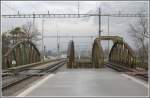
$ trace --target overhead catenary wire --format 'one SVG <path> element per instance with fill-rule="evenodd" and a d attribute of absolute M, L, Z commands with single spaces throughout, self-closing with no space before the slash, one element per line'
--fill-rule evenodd
<path fill-rule="evenodd" d="M 15 12 L 18 13 L 18 10 L 12 7 L 11 7 L 7 4 L 3 2 L 2 1 L 2 5 L 6 6 L 6 7 Z"/>
<path fill-rule="evenodd" d="M 99 16 L 99 14 L 47 14 L 48 13 L 44 14 L 33 14 L 35 15 L 31 14 L 18 14 L 20 15 L 16 14 L 3 14 L 2 17 L 5 18 L 34 18 L 32 17 L 39 18 L 44 18 L 42 17 L 47 18 L 79 18 L 79 15 L 80 15 L 80 18 L 88 17 L 95 16 Z M 144 14 L 105 14 L 101 13 L 101 17 L 109 16 L 110 17 L 148 17 L 148 15 Z"/>

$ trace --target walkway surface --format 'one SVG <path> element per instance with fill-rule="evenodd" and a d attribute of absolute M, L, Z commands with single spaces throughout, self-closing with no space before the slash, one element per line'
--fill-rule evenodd
<path fill-rule="evenodd" d="M 66 70 L 58 72 L 55 73 L 57 74 L 51 74 L 45 77 L 41 80 L 36 83 L 32 84 L 33 86 L 30 87 L 19 94 L 18 96 L 148 96 L 148 85 L 145 81 L 139 80 L 136 78 L 134 78 L 125 74 L 117 72 L 111 69 L 107 68 L 102 68 L 104 69 L 76 69 Z"/>

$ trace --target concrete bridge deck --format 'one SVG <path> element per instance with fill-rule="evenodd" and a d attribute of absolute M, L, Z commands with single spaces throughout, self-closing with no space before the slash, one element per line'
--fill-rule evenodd
<path fill-rule="evenodd" d="M 123 73 L 120 73 L 108 68 L 98 69 L 65 69 L 65 67 L 62 71 L 62 69 L 58 70 L 59 71 L 54 74 L 51 74 L 38 81 L 34 83 L 28 88 L 18 94 L 17 96 L 148 96 L 148 83 L 144 81 L 127 75 Z"/>

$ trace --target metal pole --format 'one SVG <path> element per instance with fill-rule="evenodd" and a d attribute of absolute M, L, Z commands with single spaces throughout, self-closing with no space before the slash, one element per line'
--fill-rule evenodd
<path fill-rule="evenodd" d="M 109 35 L 109 15 L 108 17 L 108 37 Z M 109 39 L 108 41 L 108 51 L 109 49 Z"/>
<path fill-rule="evenodd" d="M 34 33 L 34 29 L 35 29 L 35 13 L 33 12 L 33 28 L 32 28 L 32 31 Z M 30 37 L 30 35 L 28 34 L 28 37 Z M 30 38 L 29 38 L 30 39 Z"/>
<path fill-rule="evenodd" d="M 101 9 L 99 7 L 99 38 L 101 35 Z"/>
<path fill-rule="evenodd" d="M 92 35 L 91 38 L 90 49 L 92 50 L 93 39 Z M 90 55 L 92 58 L 92 52 L 91 50 Z"/>
<path fill-rule="evenodd" d="M 44 63 L 44 48 L 43 50 L 44 46 L 44 42 L 43 38 L 44 28 L 44 17 L 42 20 L 42 60 Z"/>
<path fill-rule="evenodd" d="M 35 13 L 33 13 L 33 28 L 34 30 L 35 22 Z"/>
<path fill-rule="evenodd" d="M 57 57 L 59 57 L 59 40 L 58 31 L 57 34 Z"/>
<path fill-rule="evenodd" d="M 79 13 L 80 15 L 80 8 L 79 10 L 80 5 L 79 4 L 79 0 L 78 1 L 78 17 L 80 17 Z"/>
<path fill-rule="evenodd" d="M 44 57 L 46 57 L 46 46 L 44 44 Z"/>

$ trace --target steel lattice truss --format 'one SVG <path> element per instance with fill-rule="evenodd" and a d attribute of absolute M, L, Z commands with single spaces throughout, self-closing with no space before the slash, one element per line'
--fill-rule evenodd
<path fill-rule="evenodd" d="M 5 55 L 3 59 L 4 65 L 8 67 L 7 68 L 13 67 L 17 66 L 24 65 L 37 62 L 40 61 L 40 53 L 36 47 L 32 42 L 28 41 L 21 41 L 17 43 L 5 54 Z M 12 64 L 12 60 L 13 61 L 17 62 L 14 64 Z"/>
<path fill-rule="evenodd" d="M 99 39 L 95 39 L 94 42 L 92 50 L 92 65 L 94 68 L 98 68 L 103 67 L 104 61 L 104 55 L 102 47 L 100 43 L 100 40 Z"/>
<path fill-rule="evenodd" d="M 134 52 L 128 44 L 122 41 L 121 43 L 121 41 L 119 42 L 120 41 L 116 42 L 115 43 L 112 48 L 109 55 L 109 61 L 112 62 L 119 64 L 123 64 L 128 67 L 133 68 L 135 67 L 136 63 L 136 57 Z"/>
<path fill-rule="evenodd" d="M 67 58 L 68 58 L 67 61 L 67 68 L 75 68 L 75 53 L 74 46 L 74 42 L 71 40 L 69 43 L 68 47 Z"/>
<path fill-rule="evenodd" d="M 91 58 L 92 66 L 90 67 L 95 68 L 100 68 L 104 67 L 104 53 L 101 45 L 101 41 L 104 40 L 111 40 L 113 41 L 113 45 L 110 51 L 109 55 L 109 59 L 108 61 L 115 64 L 124 66 L 125 67 L 131 68 L 135 68 L 137 67 L 136 56 L 134 52 L 130 46 L 125 42 L 124 42 L 122 37 L 114 36 L 100 36 L 102 37 L 97 37 L 94 41 L 94 42 L 92 50 L 92 56 Z M 78 68 L 78 65 L 77 67 L 75 63 L 74 42 L 72 41 L 70 41 L 68 48 L 68 54 L 67 58 L 68 60 L 67 64 L 68 68 Z M 146 69 L 149 67 L 147 66 L 139 66 L 142 68 Z"/>
<path fill-rule="evenodd" d="M 124 65 L 131 68 L 135 68 L 136 66 L 136 57 L 134 52 L 131 48 L 127 43 L 123 41 L 123 38 L 116 36 L 103 36 L 96 38 L 93 45 L 92 54 L 92 60 L 93 66 L 95 66 L 99 68 L 99 67 L 103 67 L 104 61 L 104 56 L 103 51 L 101 45 L 100 41 L 101 42 L 103 40 L 111 40 L 113 41 L 113 45 L 110 51 L 109 58 L 109 62 L 116 63 L 114 64 Z"/>

